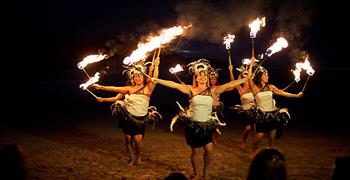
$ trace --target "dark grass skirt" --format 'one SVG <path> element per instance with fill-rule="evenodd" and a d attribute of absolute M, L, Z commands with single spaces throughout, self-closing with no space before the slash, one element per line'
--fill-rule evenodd
<path fill-rule="evenodd" d="M 145 116 L 139 117 L 134 116 L 130 114 L 124 106 L 123 103 L 115 102 L 111 107 L 112 112 L 112 116 L 115 117 L 118 123 L 118 127 L 122 129 L 125 134 L 133 136 L 135 135 L 142 134 L 144 137 L 146 125 L 149 124 L 153 124 L 154 125 L 158 120 L 162 118 L 160 114 L 157 112 L 155 107 L 150 107 L 148 112 Z"/>

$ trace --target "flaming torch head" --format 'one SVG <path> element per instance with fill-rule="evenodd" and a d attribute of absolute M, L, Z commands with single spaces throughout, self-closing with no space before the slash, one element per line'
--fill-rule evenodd
<path fill-rule="evenodd" d="M 85 68 L 88 64 L 101 61 L 102 60 L 106 58 L 108 56 L 106 55 L 90 55 L 86 57 L 81 61 L 77 64 L 77 66 L 80 70 L 81 69 Z"/>
<path fill-rule="evenodd" d="M 174 27 L 166 29 L 163 30 L 159 32 L 159 36 L 155 36 L 149 35 L 151 36 L 147 37 L 147 42 L 141 42 L 138 44 L 138 48 L 132 52 L 130 56 L 126 57 L 123 61 L 123 64 L 130 66 L 132 64 L 143 59 L 147 58 L 147 54 L 155 49 L 160 47 L 161 45 L 166 44 L 173 40 L 174 39 L 178 36 L 183 34 L 186 29 L 190 27 L 191 26 L 174 26 Z"/>
<path fill-rule="evenodd" d="M 95 74 L 95 75 L 89 79 L 86 83 L 81 84 L 79 87 L 83 90 L 87 89 L 89 86 L 99 81 L 100 75 L 100 73 L 98 72 L 96 73 Z"/>
<path fill-rule="evenodd" d="M 251 28 L 250 34 L 250 38 L 255 38 L 257 33 L 260 29 L 260 27 L 265 27 L 266 23 L 265 22 L 265 18 L 264 16 L 261 20 L 258 18 L 255 20 L 250 24 L 249 23 L 250 30 Z"/>
<path fill-rule="evenodd" d="M 230 44 L 234 41 L 235 35 L 228 34 L 228 35 L 224 37 L 224 42 L 222 43 L 226 45 L 226 49 L 230 49 Z"/>
<path fill-rule="evenodd" d="M 279 37 L 281 38 L 278 38 L 276 42 L 270 47 L 266 50 L 266 55 L 270 57 L 273 54 L 280 51 L 284 48 L 288 47 L 288 42 L 283 37 Z"/>
<path fill-rule="evenodd" d="M 302 68 L 306 70 L 306 73 L 310 76 L 312 76 L 313 75 L 315 71 L 311 66 L 309 60 L 308 62 L 308 57 L 306 57 L 305 61 L 302 66 Z"/>
<path fill-rule="evenodd" d="M 183 69 L 181 65 L 178 64 L 174 67 L 169 68 L 169 71 L 173 74 L 178 72 L 183 71 Z"/>
<path fill-rule="evenodd" d="M 298 63 L 297 62 L 296 67 L 293 71 L 292 69 L 292 74 L 293 72 L 295 79 L 294 77 L 295 82 L 299 82 L 300 80 L 300 75 L 302 68 L 301 67 L 301 63 Z"/>

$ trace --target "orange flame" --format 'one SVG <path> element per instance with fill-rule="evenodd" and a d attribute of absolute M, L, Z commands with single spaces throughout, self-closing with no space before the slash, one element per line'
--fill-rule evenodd
<path fill-rule="evenodd" d="M 86 83 L 81 84 L 79 87 L 83 90 L 87 89 L 89 86 L 99 81 L 100 75 L 100 73 L 98 72 L 96 73 L 95 74 L 95 75 L 89 79 Z"/>
<path fill-rule="evenodd" d="M 230 49 L 230 43 L 232 43 L 234 41 L 235 35 L 229 34 L 228 35 L 224 37 L 224 42 L 222 43 L 226 45 L 226 49 Z"/>
<path fill-rule="evenodd" d="M 255 38 L 257 33 L 260 29 L 260 27 L 265 27 L 266 23 L 265 22 L 265 18 L 264 16 L 261 20 L 258 18 L 255 20 L 250 24 L 249 25 L 250 29 L 251 29 L 250 33 L 250 37 L 253 38 Z"/>
<path fill-rule="evenodd" d="M 242 64 L 247 65 L 251 63 L 251 59 L 247 58 L 243 58 L 245 59 L 242 59 Z M 259 62 L 259 60 L 257 59 L 255 59 L 255 62 Z"/>
<path fill-rule="evenodd" d="M 295 77 L 294 80 L 297 82 L 301 81 L 300 80 L 300 74 L 302 69 L 301 66 L 302 63 L 296 63 L 296 69 L 291 71 L 293 72 L 291 73 L 293 73 Z"/>
<path fill-rule="evenodd" d="M 77 64 L 78 68 L 81 69 L 85 68 L 88 64 L 101 61 L 102 60 L 106 58 L 108 56 L 106 55 L 90 55 L 86 57 L 83 60 Z"/>
<path fill-rule="evenodd" d="M 163 30 L 159 32 L 160 36 L 151 36 L 147 38 L 149 42 L 143 43 L 139 43 L 138 45 L 138 49 L 134 50 L 131 54 L 131 55 L 125 58 L 124 57 L 123 63 L 127 65 L 128 65 L 146 58 L 148 53 L 159 47 L 163 44 L 169 43 L 172 40 L 176 38 L 176 36 L 183 34 L 184 30 L 191 26 L 174 26 L 174 27 L 166 29 Z"/>
<path fill-rule="evenodd" d="M 305 72 L 310 76 L 312 76 L 313 75 L 315 71 L 314 70 L 311 66 L 309 60 L 308 62 L 308 57 L 306 57 L 304 63 L 298 62 L 300 63 L 296 63 L 296 69 L 292 71 L 295 77 L 295 81 L 298 82 L 300 81 L 300 74 L 303 69 L 307 71 Z"/>
<path fill-rule="evenodd" d="M 283 37 L 279 37 L 281 38 L 278 38 L 276 42 L 270 47 L 268 48 L 266 52 L 267 56 L 269 56 L 269 57 L 273 54 L 280 51 L 284 48 L 288 47 L 288 42 Z"/>
<path fill-rule="evenodd" d="M 308 62 L 308 58 L 307 56 L 303 65 L 303 69 L 307 71 L 305 72 L 310 76 L 312 76 L 313 75 L 315 71 L 311 66 L 309 60 Z"/>
<path fill-rule="evenodd" d="M 182 71 L 183 71 L 183 69 L 181 65 L 177 64 L 175 67 L 171 67 L 169 70 L 172 74 Z"/>

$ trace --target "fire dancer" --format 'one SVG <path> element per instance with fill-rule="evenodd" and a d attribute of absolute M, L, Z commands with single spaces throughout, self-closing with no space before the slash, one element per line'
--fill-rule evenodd
<path fill-rule="evenodd" d="M 203 159 L 204 159 L 203 178 L 209 178 L 209 171 L 212 159 L 212 151 L 213 147 L 212 138 L 214 132 L 217 126 L 226 124 L 221 123 L 217 117 L 216 113 L 212 111 L 213 98 L 228 89 L 236 86 L 248 80 L 246 78 L 239 80 L 230 82 L 216 87 L 216 91 L 212 91 L 209 85 L 209 72 L 211 68 L 208 60 L 204 59 L 200 59 L 200 60 L 193 62 L 188 65 L 190 73 L 192 73 L 194 82 L 190 85 L 186 85 L 167 80 L 163 80 L 155 78 L 151 78 L 153 82 L 161 84 L 168 87 L 176 89 L 181 92 L 188 95 L 190 99 L 190 107 L 186 110 L 183 109 L 177 117 L 184 122 L 186 143 L 192 148 L 191 159 L 192 166 L 194 173 L 194 178 L 199 178 L 198 169 L 198 154 L 200 151 L 200 147 L 204 149 Z"/>
<path fill-rule="evenodd" d="M 254 96 L 249 86 L 248 80 L 247 82 L 246 82 L 242 85 L 236 86 L 236 89 L 240 97 L 241 103 L 241 105 L 236 105 L 235 108 L 236 108 L 241 119 L 243 120 L 244 128 L 242 135 L 242 141 L 239 145 L 241 149 L 245 149 L 246 145 L 246 142 L 250 132 L 253 131 L 253 138 L 255 133 L 254 131 L 255 107 L 256 107 L 255 102 Z M 236 69 L 241 73 L 239 74 L 238 79 L 244 78 L 248 75 L 248 71 L 246 68 L 247 66 L 243 64 L 243 65 Z M 233 70 L 233 66 L 229 66 L 230 77 L 231 81 L 234 80 Z"/>
<path fill-rule="evenodd" d="M 220 101 L 220 94 L 215 95 L 217 96 L 213 96 L 213 112 L 215 112 L 219 115 L 219 119 L 220 118 L 224 117 L 223 113 L 224 107 L 224 105 L 222 101 Z M 218 76 L 219 78 L 218 70 L 220 69 L 216 69 L 216 70 L 211 71 L 209 76 L 210 80 L 210 85 L 211 91 L 216 91 L 216 89 L 219 85 Z M 218 126 L 216 129 L 216 130 L 213 135 L 213 143 L 215 146 L 218 142 L 218 136 L 222 134 Z"/>
<path fill-rule="evenodd" d="M 112 115 L 118 119 L 119 123 L 119 127 L 123 129 L 123 133 L 125 134 L 125 143 L 128 154 L 130 159 L 129 163 L 132 165 L 141 163 L 141 144 L 144 137 L 145 132 L 146 124 L 153 122 L 154 123 L 162 117 L 156 110 L 155 106 L 149 106 L 150 97 L 156 85 L 150 81 L 146 79 L 146 73 L 145 75 L 146 68 L 143 61 L 139 61 L 126 71 L 130 80 L 132 85 L 120 87 L 110 86 L 104 86 L 96 84 L 91 85 L 98 90 L 102 90 L 116 92 L 124 94 L 129 94 L 128 98 L 123 101 L 116 101 L 112 106 Z M 159 71 L 159 59 L 157 58 L 154 62 L 154 68 L 153 77 L 158 77 Z M 130 153 L 135 149 L 134 154 Z"/>
<path fill-rule="evenodd" d="M 287 124 L 290 117 L 287 108 L 277 108 L 275 104 L 275 100 L 273 98 L 273 94 L 291 98 L 299 98 L 303 96 L 303 93 L 293 94 L 282 90 L 271 84 L 268 84 L 269 76 L 267 70 L 261 66 L 258 66 L 255 74 L 253 79 L 249 79 L 249 84 L 252 91 L 254 95 L 257 108 L 256 118 L 255 122 L 256 130 L 255 138 L 254 139 L 253 151 L 254 155 L 258 149 L 261 140 L 265 133 L 268 137 L 268 143 L 271 148 L 275 138 L 280 138 L 281 128 Z M 256 59 L 252 58 L 253 65 Z M 277 136 L 276 135 L 277 129 L 278 131 Z M 251 74 L 251 68 L 249 71 Z"/>

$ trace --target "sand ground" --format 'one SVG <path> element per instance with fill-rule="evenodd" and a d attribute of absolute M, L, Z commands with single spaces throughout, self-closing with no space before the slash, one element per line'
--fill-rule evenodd
<path fill-rule="evenodd" d="M 40 126 L 15 128 L 2 128 L 0 135 L 0 146 L 10 143 L 17 143 L 24 149 L 30 179 L 163 179 L 170 173 L 176 171 L 182 172 L 189 177 L 193 174 L 190 161 L 190 148 L 186 145 L 181 126 L 176 123 L 174 132 L 169 132 L 169 120 L 164 120 L 153 127 L 148 127 L 142 146 L 142 152 L 143 164 L 131 166 L 127 164 L 126 151 L 124 145 L 124 137 L 121 131 L 107 113 L 84 116 L 74 122 L 58 118 L 52 123 L 47 123 Z M 350 148 L 349 133 L 329 131 L 319 131 L 303 128 L 287 127 L 281 139 L 277 140 L 274 146 L 278 148 L 285 154 L 288 171 L 288 179 L 319 180 L 328 178 L 333 167 L 335 158 L 341 155 L 350 155 Z M 210 172 L 212 179 L 233 179 L 238 180 L 245 179 L 251 159 L 250 154 L 251 144 L 248 144 L 247 150 L 241 150 L 239 146 L 243 126 L 238 123 L 228 122 L 228 126 L 221 128 L 223 134 L 219 138 L 219 144 L 214 147 L 213 154 L 214 158 L 212 168 Z M 263 139 L 262 146 L 267 146 L 267 140 Z"/>

